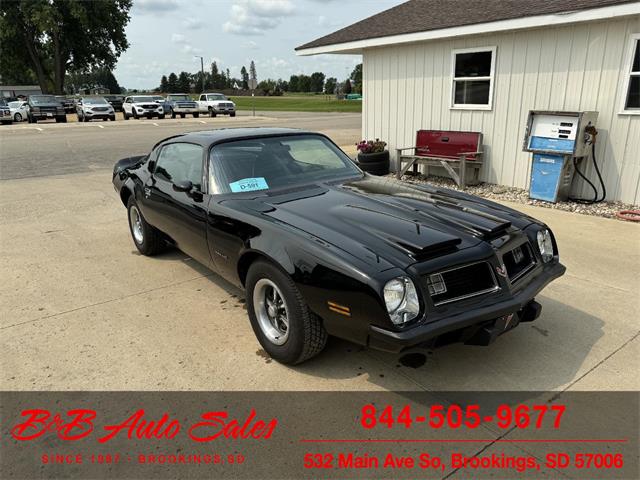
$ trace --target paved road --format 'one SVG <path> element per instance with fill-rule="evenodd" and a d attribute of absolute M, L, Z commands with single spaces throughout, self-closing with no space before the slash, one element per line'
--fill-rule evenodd
<path fill-rule="evenodd" d="M 152 119 L 109 122 L 95 121 L 87 123 L 75 123 L 59 124 L 48 122 L 33 124 L 23 123 L 0 127 L 0 179 L 11 179 L 77 173 L 112 167 L 116 160 L 127 156 L 145 154 L 158 141 L 171 135 L 191 131 L 244 126 L 277 126 L 309 129 L 326 133 L 339 145 L 352 145 L 359 139 L 361 124 L 361 114 L 351 114 L 290 112 L 261 112 L 255 117 L 241 110 L 235 118 L 223 116 L 214 118 Z"/>

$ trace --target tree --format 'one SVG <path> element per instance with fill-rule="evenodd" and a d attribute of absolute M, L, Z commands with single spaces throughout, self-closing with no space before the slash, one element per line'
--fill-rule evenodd
<path fill-rule="evenodd" d="M 170 93 L 168 87 L 168 80 L 166 75 L 163 75 L 161 79 L 160 86 L 160 91 L 166 93 Z"/>
<path fill-rule="evenodd" d="M 301 74 L 298 78 L 298 84 L 299 88 L 298 91 L 301 92 L 311 92 L 311 79 L 308 75 Z"/>
<path fill-rule="evenodd" d="M 82 2 L 67 0 L 20 0 L 0 2 L 0 42 L 2 49 L 0 72 L 9 77 L 18 69 L 32 70 L 43 92 L 63 93 L 65 77 L 68 71 L 87 71 L 95 67 L 113 68 L 118 58 L 129 46 L 124 30 L 128 22 L 132 0 L 109 0 Z"/>
<path fill-rule="evenodd" d="M 344 82 L 343 93 L 346 94 L 350 94 L 352 91 L 352 87 L 351 83 L 349 79 L 348 79 Z"/>
<path fill-rule="evenodd" d="M 167 88 L 167 92 L 170 93 L 176 93 L 178 90 L 178 78 L 176 74 L 172 72 L 171 72 L 168 78 Z"/>
<path fill-rule="evenodd" d="M 88 72 L 81 72 L 71 71 L 66 75 L 65 82 L 65 93 L 76 93 L 96 87 L 103 87 L 108 89 L 110 93 L 120 94 L 122 89 L 110 69 L 104 68 L 95 68 Z"/>
<path fill-rule="evenodd" d="M 180 93 L 189 93 L 191 90 L 191 81 L 190 74 L 184 71 L 179 74 L 177 82 L 177 88 Z"/>
<path fill-rule="evenodd" d="M 299 92 L 300 85 L 299 84 L 299 78 L 297 75 L 293 75 L 290 77 L 289 84 L 289 91 L 294 92 Z"/>
<path fill-rule="evenodd" d="M 250 79 L 258 81 L 257 80 L 257 74 L 255 64 L 253 60 L 251 60 L 250 65 L 249 71 Z"/>
<path fill-rule="evenodd" d="M 330 77 L 328 78 L 327 78 L 324 86 L 324 90 L 326 94 L 331 94 L 335 93 L 336 88 L 337 84 L 337 79 L 334 77 Z"/>
<path fill-rule="evenodd" d="M 241 86 L 243 90 L 248 90 L 249 88 L 248 82 L 249 80 L 249 75 L 245 67 L 243 65 L 241 69 L 241 74 L 242 84 Z"/>
<path fill-rule="evenodd" d="M 225 87 L 228 88 L 232 88 L 232 79 L 230 73 L 230 71 L 227 67 L 226 72 L 226 83 Z"/>
<path fill-rule="evenodd" d="M 355 92 L 361 94 L 362 92 L 362 62 L 361 64 L 356 65 L 350 76 L 350 79 L 353 83 L 353 88 Z"/>
<path fill-rule="evenodd" d="M 275 94 L 276 84 L 276 82 L 270 79 L 269 79 L 262 81 L 257 85 L 257 89 L 262 92 L 265 96 Z"/>
<path fill-rule="evenodd" d="M 281 92 L 285 92 L 289 91 L 289 84 L 286 80 L 278 79 L 276 83 L 276 90 L 277 90 Z"/>
<path fill-rule="evenodd" d="M 311 74 L 310 81 L 310 91 L 316 93 L 322 92 L 323 90 L 325 78 L 325 74 L 320 72 L 315 72 Z"/>

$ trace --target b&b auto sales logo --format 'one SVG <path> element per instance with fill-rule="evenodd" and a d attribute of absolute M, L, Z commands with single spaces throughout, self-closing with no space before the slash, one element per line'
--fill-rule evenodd
<path fill-rule="evenodd" d="M 69 410 L 65 416 L 59 413 L 52 414 L 49 410 L 39 409 L 22 410 L 21 416 L 26 419 L 12 427 L 11 434 L 14 439 L 20 441 L 33 441 L 48 432 L 56 432 L 59 439 L 67 441 L 77 441 L 97 434 L 97 441 L 102 444 L 106 443 L 117 437 L 126 437 L 130 439 L 172 439 L 184 431 L 193 442 L 211 442 L 219 438 L 234 439 L 270 439 L 278 423 L 278 419 L 262 420 L 257 418 L 256 412 L 253 408 L 245 419 L 231 418 L 226 411 L 212 411 L 203 413 L 198 421 L 190 425 L 183 426 L 179 420 L 173 419 L 166 412 L 160 419 L 154 420 L 145 418 L 145 410 L 141 409 L 119 423 L 102 426 L 102 431 L 96 431 L 95 422 L 97 415 L 96 410 L 86 409 Z"/>

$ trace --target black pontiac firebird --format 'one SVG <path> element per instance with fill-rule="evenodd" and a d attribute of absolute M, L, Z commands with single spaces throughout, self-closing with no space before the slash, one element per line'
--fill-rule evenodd
<path fill-rule="evenodd" d="M 509 208 L 468 194 L 429 186 L 420 186 L 365 174 L 333 143 L 322 134 L 291 129 L 249 128 L 195 132 L 171 137 L 159 142 L 147 156 L 127 158 L 116 163 L 112 182 L 127 209 L 133 242 L 142 254 L 154 255 L 170 243 L 245 290 L 249 317 L 258 341 L 275 360 L 290 364 L 299 363 L 321 352 L 330 334 L 370 347 L 392 352 L 419 345 L 434 347 L 453 342 L 486 345 L 521 322 L 533 321 L 539 316 L 542 306 L 533 299 L 549 282 L 565 273 L 553 234 L 545 224 Z"/>

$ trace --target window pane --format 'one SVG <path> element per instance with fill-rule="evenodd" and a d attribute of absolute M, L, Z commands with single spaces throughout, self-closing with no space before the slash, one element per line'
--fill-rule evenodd
<path fill-rule="evenodd" d="M 469 77 L 490 76 L 491 72 L 491 62 L 492 54 L 491 50 L 486 52 L 462 53 L 456 54 L 455 69 L 455 77 Z"/>
<path fill-rule="evenodd" d="M 490 80 L 484 80 L 482 81 L 454 81 L 455 88 L 454 103 L 457 104 L 474 104 L 489 105 L 489 100 Z"/>
<path fill-rule="evenodd" d="M 160 153 L 155 171 L 155 176 L 174 183 L 185 181 L 191 181 L 195 187 L 201 188 L 202 180 L 202 147 L 192 144 L 178 143 L 165 146 Z"/>
<path fill-rule="evenodd" d="M 640 72 L 640 40 L 636 41 L 634 58 L 633 62 L 632 71 L 635 72 Z"/>
<path fill-rule="evenodd" d="M 640 108 L 640 76 L 632 76 L 630 79 L 626 105 L 626 108 L 633 109 Z"/>
<path fill-rule="evenodd" d="M 213 147 L 210 156 L 210 183 L 216 193 L 232 193 L 250 191 L 261 191 L 293 186 L 300 184 L 327 181 L 349 175 L 358 175 L 359 171 L 348 158 L 330 142 L 323 137 L 308 135 L 299 135 L 284 137 L 271 137 L 248 140 L 240 140 L 221 144 Z"/>

